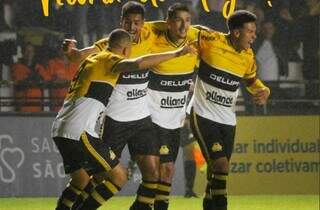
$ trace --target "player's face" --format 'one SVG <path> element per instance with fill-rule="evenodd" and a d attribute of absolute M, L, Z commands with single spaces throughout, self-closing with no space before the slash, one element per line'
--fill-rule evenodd
<path fill-rule="evenodd" d="M 183 11 L 177 11 L 175 17 L 172 18 L 167 20 L 168 27 L 170 34 L 170 35 L 178 39 L 184 39 L 187 35 L 188 30 L 191 24 L 191 16 L 189 12 Z"/>
<path fill-rule="evenodd" d="M 128 32 L 131 36 L 132 40 L 136 41 L 139 39 L 140 33 L 144 23 L 144 20 L 141 14 L 128 14 L 121 19 L 121 27 Z"/>
<path fill-rule="evenodd" d="M 249 23 L 245 23 L 243 27 L 240 30 L 239 28 L 238 38 L 237 36 L 238 45 L 237 43 L 238 47 L 242 50 L 245 50 L 251 48 L 251 46 L 255 40 L 256 38 L 256 26 L 255 22 L 247 22 Z"/>

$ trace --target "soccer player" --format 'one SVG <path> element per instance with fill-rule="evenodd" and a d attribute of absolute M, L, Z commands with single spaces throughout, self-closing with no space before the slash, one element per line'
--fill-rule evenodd
<path fill-rule="evenodd" d="M 185 117 L 187 99 L 194 72 L 198 59 L 196 55 L 188 55 L 169 60 L 153 67 L 149 74 L 148 96 L 149 98 L 149 107 L 151 114 L 151 118 L 155 128 L 158 140 L 160 144 L 160 178 L 157 187 L 155 205 L 155 210 L 167 210 L 169 203 L 169 195 L 171 191 L 171 185 L 174 172 L 174 166 L 178 153 L 180 142 L 180 129 L 182 128 Z M 169 7 L 167 13 L 167 30 L 159 32 L 150 51 L 154 53 L 163 52 L 169 50 L 173 50 L 190 43 L 198 41 L 199 30 L 191 27 L 191 16 L 188 6 L 177 3 Z"/>
<path fill-rule="evenodd" d="M 229 167 L 229 163 L 234 143 L 236 124 L 235 107 L 240 81 L 243 80 L 247 90 L 251 93 L 255 103 L 259 105 L 265 104 L 271 91 L 257 78 L 256 71 L 256 65 L 253 52 L 251 46 L 256 38 L 256 16 L 248 11 L 240 10 L 233 13 L 227 20 L 227 25 L 230 32 L 227 34 L 209 31 L 201 31 L 199 38 L 201 59 L 199 67 L 198 75 L 195 86 L 193 108 L 191 115 L 191 125 L 194 135 L 197 139 L 208 165 L 208 176 L 206 194 L 203 203 L 203 210 L 227 210 L 227 197 L 226 186 Z"/>
<path fill-rule="evenodd" d="M 148 80 L 148 70 L 136 72 L 126 73 L 121 74 L 112 94 L 110 102 L 107 107 L 106 114 L 106 120 L 103 139 L 110 145 L 119 158 L 126 143 L 128 144 L 129 150 L 134 159 L 136 160 L 142 175 L 142 181 L 137 192 L 137 196 L 132 209 L 151 210 L 154 202 L 156 186 L 159 178 L 159 147 L 152 125 L 148 106 L 146 96 Z M 121 15 L 120 26 L 130 34 L 132 38 L 132 49 L 131 58 L 151 53 L 150 48 L 154 39 L 154 35 L 151 27 L 151 23 L 144 23 L 144 17 L 145 11 L 143 5 L 137 2 L 130 1 L 123 5 Z M 73 43 L 66 43 L 66 55 L 72 60 L 80 60 L 92 53 L 97 53 L 103 51 L 108 43 L 108 38 L 97 41 L 93 46 L 79 50 L 74 47 Z M 90 186 L 85 191 L 90 192 Z"/>
<path fill-rule="evenodd" d="M 110 99 L 111 94 L 121 72 L 132 71 L 140 69 L 145 69 L 158 64 L 169 59 L 184 55 L 192 51 L 191 47 L 182 48 L 178 50 L 160 54 L 149 55 L 132 59 L 124 59 L 130 55 L 131 49 L 131 39 L 129 34 L 125 31 L 121 29 L 116 29 L 110 34 L 108 48 L 102 53 L 88 57 L 81 65 L 69 88 L 69 92 L 65 99 L 63 106 L 59 112 L 53 123 L 52 130 L 52 137 L 60 152 L 64 163 L 65 172 L 71 176 L 71 180 L 60 197 L 57 206 L 56 210 L 70 209 L 82 190 L 86 187 L 90 180 L 89 173 L 94 174 L 102 172 L 107 172 L 102 183 L 97 185 L 94 190 L 81 205 L 80 210 L 87 210 L 96 209 L 112 196 L 119 191 L 121 186 L 126 182 L 126 171 L 119 162 L 118 158 L 108 144 L 100 140 L 103 123 L 103 114 Z"/>

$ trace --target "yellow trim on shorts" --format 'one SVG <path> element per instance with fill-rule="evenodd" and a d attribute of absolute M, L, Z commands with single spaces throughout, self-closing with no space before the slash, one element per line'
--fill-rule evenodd
<path fill-rule="evenodd" d="M 197 116 L 194 110 L 192 112 L 194 120 L 194 125 L 199 138 L 199 140 L 202 145 L 204 149 L 204 151 L 203 155 L 204 155 L 206 160 L 208 161 L 210 160 L 210 156 L 204 140 L 202 135 L 200 131 L 200 129 L 198 123 Z"/>
<path fill-rule="evenodd" d="M 107 162 L 94 148 L 90 143 L 86 133 L 84 131 L 81 135 L 81 139 L 84 144 L 90 153 L 102 166 L 106 171 L 110 171 L 111 169 L 110 165 Z"/>
<path fill-rule="evenodd" d="M 138 194 L 137 200 L 142 203 L 150 204 L 154 204 L 154 202 L 155 198 L 151 198 L 139 195 Z"/>
<path fill-rule="evenodd" d="M 103 184 L 114 194 L 115 194 L 119 191 L 114 184 L 109 181 L 104 181 Z"/>

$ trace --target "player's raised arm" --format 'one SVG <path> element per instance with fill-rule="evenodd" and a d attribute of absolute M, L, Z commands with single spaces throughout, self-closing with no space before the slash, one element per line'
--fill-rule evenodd
<path fill-rule="evenodd" d="M 99 51 L 95 45 L 94 45 L 81 49 L 79 49 L 76 47 L 77 41 L 73 39 L 65 39 L 62 44 L 63 51 L 65 56 L 67 57 L 69 61 L 78 62 L 82 61 L 84 59 L 91 54 L 100 52 Z"/>

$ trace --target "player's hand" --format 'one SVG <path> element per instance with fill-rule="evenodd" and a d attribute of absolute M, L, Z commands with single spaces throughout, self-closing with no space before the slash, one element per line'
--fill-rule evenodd
<path fill-rule="evenodd" d="M 62 45 L 62 47 L 64 55 L 66 55 L 68 58 L 72 53 L 74 48 L 76 48 L 77 42 L 76 40 L 72 39 L 64 39 Z"/>
<path fill-rule="evenodd" d="M 196 47 L 195 48 L 196 41 L 195 41 L 193 42 L 192 42 L 183 47 L 176 51 L 176 53 L 177 57 L 185 55 L 189 53 L 195 55 L 198 53 Z"/>
<path fill-rule="evenodd" d="M 265 105 L 270 94 L 270 92 L 269 88 L 261 88 L 257 90 L 256 91 L 253 96 L 254 103 L 258 105 Z"/>

